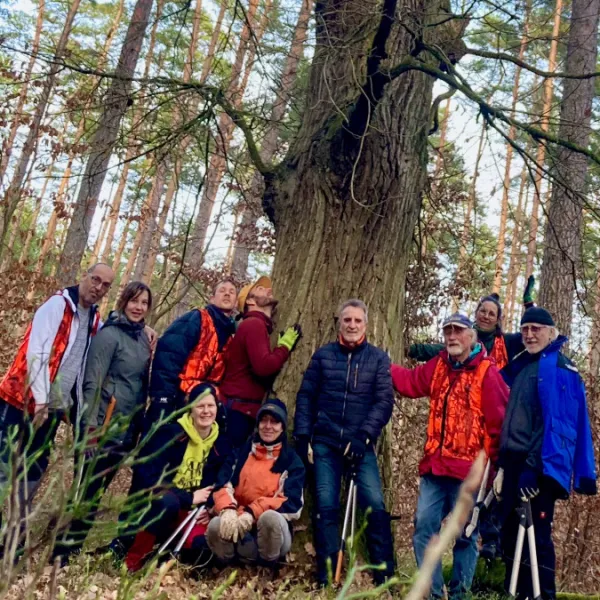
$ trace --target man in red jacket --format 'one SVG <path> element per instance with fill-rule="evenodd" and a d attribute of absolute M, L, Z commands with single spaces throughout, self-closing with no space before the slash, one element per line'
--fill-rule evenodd
<path fill-rule="evenodd" d="M 445 349 L 425 364 L 411 370 L 392 364 L 392 378 L 395 389 L 402 395 L 411 398 L 430 397 L 430 408 L 424 456 L 419 464 L 420 485 L 413 544 L 418 567 L 422 564 L 425 550 L 432 536 L 439 532 L 442 521 L 452 509 L 456 501 L 460 486 L 482 448 L 494 463 L 497 457 L 500 435 L 508 397 L 508 390 L 495 365 L 477 339 L 477 333 L 469 318 L 456 312 L 443 323 Z M 450 600 L 465 598 L 471 585 L 478 555 L 477 543 L 478 535 L 475 531 L 469 539 L 462 535 L 456 542 L 453 552 L 453 570 L 448 592 Z M 431 598 L 443 598 L 443 579 L 440 564 L 433 575 Z"/>
<path fill-rule="evenodd" d="M 227 415 L 227 432 L 234 447 L 240 447 L 254 430 L 257 412 L 272 386 L 274 380 L 298 342 L 301 332 L 299 325 L 288 328 L 278 339 L 275 349 L 271 350 L 270 335 L 273 330 L 272 318 L 278 302 L 274 297 L 270 278 L 263 276 L 256 282 L 243 287 L 238 296 L 238 309 L 242 315 L 242 321 L 237 330 L 225 353 L 225 374 L 219 389 L 226 399 Z"/>

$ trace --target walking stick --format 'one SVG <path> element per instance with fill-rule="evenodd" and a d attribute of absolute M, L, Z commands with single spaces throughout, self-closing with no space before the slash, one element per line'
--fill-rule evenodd
<path fill-rule="evenodd" d="M 341 573 L 343 558 L 346 546 L 346 538 L 350 517 L 352 517 L 351 530 L 352 537 L 351 542 L 354 536 L 355 524 L 355 517 L 356 491 L 355 474 L 351 472 L 348 492 L 348 496 L 342 533 L 335 574 L 335 583 L 339 584 L 341 580 Z"/>
<path fill-rule="evenodd" d="M 519 514 L 519 525 L 515 549 L 514 560 L 511 575 L 509 590 L 509 595 L 516 599 L 518 581 L 525 535 L 527 534 L 528 545 L 530 558 L 530 567 L 532 580 L 533 596 L 533 600 L 540 600 L 541 596 L 541 590 L 539 576 L 539 571 L 531 504 L 529 499 L 524 499 L 518 510 Z"/>
<path fill-rule="evenodd" d="M 488 459 L 480 486 L 475 506 L 472 513 L 471 519 L 465 530 L 465 535 L 468 539 L 473 534 L 478 524 L 480 513 L 484 508 L 488 508 L 494 498 L 493 489 L 486 496 L 485 493 L 486 490 L 491 468 L 491 461 Z"/>
<path fill-rule="evenodd" d="M 187 525 L 191 523 L 191 527 L 186 530 L 186 535 L 184 535 L 184 543 L 192 529 L 195 522 L 195 518 L 202 506 L 198 506 L 189 513 L 185 518 L 179 525 L 173 533 L 162 545 L 159 549 L 158 554 L 162 554 L 171 543 L 177 536 Z M 180 548 L 176 548 L 176 551 L 180 550 L 183 545 L 182 543 Z"/>

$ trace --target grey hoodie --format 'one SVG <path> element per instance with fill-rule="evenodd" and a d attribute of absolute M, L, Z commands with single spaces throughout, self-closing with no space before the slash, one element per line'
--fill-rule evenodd
<path fill-rule="evenodd" d="M 134 443 L 135 426 L 142 415 L 146 401 L 151 353 L 150 344 L 144 330 L 144 323 L 132 323 L 122 314 L 114 311 L 90 345 L 83 383 L 83 396 L 84 400 L 83 421 L 87 426 L 98 427 L 104 424 L 106 413 L 111 397 L 115 396 L 116 402 L 112 418 L 126 417 L 124 425 L 120 430 L 115 441 L 129 443 Z"/>

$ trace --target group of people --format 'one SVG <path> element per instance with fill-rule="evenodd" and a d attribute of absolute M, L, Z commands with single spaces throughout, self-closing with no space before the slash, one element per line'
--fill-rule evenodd
<path fill-rule="evenodd" d="M 193 523 L 184 547 L 192 561 L 210 551 L 222 564 L 236 560 L 278 566 L 292 547 L 293 522 L 301 516 L 307 482 L 314 497 L 313 525 L 319 584 L 326 585 L 336 570 L 340 540 L 340 499 L 344 478 L 351 477 L 356 484 L 358 505 L 366 517 L 367 548 L 375 582 L 382 583 L 394 573 L 395 564 L 390 515 L 386 508 L 376 455 L 377 441 L 392 415 L 395 391 L 408 398 L 431 398 L 414 533 L 416 564 L 422 565 L 426 547 L 455 503 L 460 486 L 481 450 L 486 452 L 496 473 L 492 486 L 500 499 L 486 543 L 494 548 L 501 528 L 503 555 L 510 566 L 517 525 L 515 510 L 521 499 L 531 500 L 544 598 L 555 599 L 554 566 L 551 526 L 555 500 L 576 492 L 596 493 L 595 463 L 583 384 L 577 370 L 559 350 L 567 339 L 558 335 L 550 313 L 532 305 L 524 313 L 519 334 L 503 334 L 501 309 L 497 296 L 485 297 L 477 307 L 474 323 L 458 312 L 443 323 L 444 346 L 413 345 L 408 355 L 426 363 L 411 370 L 391 363 L 388 354 L 367 341 L 368 308 L 361 300 L 344 301 L 338 312 L 338 339 L 314 352 L 297 395 L 292 445 L 289 440 L 287 405 L 272 396 L 273 381 L 302 337 L 299 324 L 282 331 L 273 349 L 270 340 L 277 303 L 267 276 L 239 290 L 228 280 L 217 283 L 205 308 L 192 310 L 174 321 L 160 338 L 144 322 L 152 306 L 152 291 L 140 281 L 125 286 L 109 319 L 102 323 L 97 304 L 113 284 L 114 272 L 102 262 L 91 267 L 76 285 L 56 293 L 37 309 L 14 361 L 0 383 L 0 485 L 5 491 L 15 479 L 19 488 L 9 495 L 13 509 L 24 516 L 47 465 L 52 442 L 61 421 L 67 422 L 84 447 L 75 458 L 75 482 L 86 513 L 59 532 L 52 557 L 64 564 L 82 548 L 104 492 L 127 457 L 135 457 L 128 499 L 119 519 L 119 534 L 108 547 L 132 572 L 140 569 L 155 550 L 194 510 Z M 464 598 L 471 585 L 478 553 L 477 533 L 457 539 L 449 597 Z M 431 597 L 442 598 L 444 585 L 440 566 L 433 578 Z M 532 597 L 525 568 L 518 587 L 523 598 Z"/>

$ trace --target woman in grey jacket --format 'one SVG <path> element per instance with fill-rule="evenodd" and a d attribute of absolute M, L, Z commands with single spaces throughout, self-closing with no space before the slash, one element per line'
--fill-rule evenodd
<path fill-rule="evenodd" d="M 88 444 L 94 448 L 99 433 L 105 433 L 111 420 L 110 436 L 102 441 L 100 450 L 87 459 L 87 467 L 81 482 L 82 502 L 89 505 L 89 514 L 83 519 L 76 519 L 61 537 L 54 550 L 53 557 L 60 556 L 64 565 L 72 554 L 78 554 L 94 521 L 96 511 L 102 495 L 116 474 L 123 459 L 136 445 L 146 402 L 151 354 L 150 343 L 145 332 L 145 318 L 152 306 L 152 294 L 148 286 L 141 282 L 131 282 L 122 291 L 115 310 L 91 343 L 83 382 L 83 401 L 82 420 L 87 432 Z"/>

